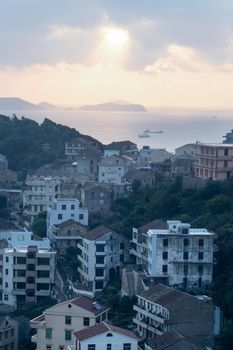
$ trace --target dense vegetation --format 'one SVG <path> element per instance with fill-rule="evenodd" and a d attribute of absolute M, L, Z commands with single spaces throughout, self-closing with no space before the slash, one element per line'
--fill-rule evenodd
<path fill-rule="evenodd" d="M 79 132 L 72 128 L 58 124 L 48 119 L 44 119 L 43 123 L 39 124 L 33 120 L 23 117 L 19 120 L 15 115 L 12 119 L 6 116 L 0 115 L 0 153 L 6 155 L 9 161 L 9 168 L 13 170 L 21 172 L 25 175 L 28 169 L 36 169 L 45 164 L 50 163 L 60 158 L 64 158 L 64 148 L 65 142 L 81 135 Z M 90 136 L 84 136 L 89 139 L 93 140 Z"/>
<path fill-rule="evenodd" d="M 232 349 L 233 339 L 233 179 L 223 182 L 209 182 L 206 187 L 202 190 L 189 189 L 183 190 L 181 179 L 177 179 L 176 182 L 168 186 L 162 185 L 159 188 L 149 189 L 142 192 L 138 190 L 134 191 L 127 199 L 119 199 L 115 201 L 113 208 L 115 212 L 114 219 L 109 223 L 112 227 L 120 232 L 124 232 L 130 238 L 133 227 L 137 227 L 155 219 L 178 219 L 184 222 L 188 222 L 194 227 L 204 227 L 217 233 L 216 242 L 218 246 L 218 251 L 216 255 L 216 263 L 214 273 L 214 284 L 210 294 L 214 299 L 216 304 L 221 307 L 225 317 L 225 325 L 222 334 L 224 341 L 224 345 L 223 349 Z"/>

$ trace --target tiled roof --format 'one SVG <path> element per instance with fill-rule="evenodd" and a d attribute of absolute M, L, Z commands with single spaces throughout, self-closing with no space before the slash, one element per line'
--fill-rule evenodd
<path fill-rule="evenodd" d="M 169 309 L 173 307 L 175 305 L 179 303 L 181 303 L 188 299 L 196 299 L 195 297 L 189 294 L 170 287 L 166 286 L 162 284 L 158 284 L 141 294 L 140 295 L 140 296 L 153 302 Z"/>
<path fill-rule="evenodd" d="M 75 332 L 74 335 L 79 341 L 82 341 L 89 338 L 108 332 L 114 332 L 122 334 L 122 335 L 130 337 L 135 339 L 138 340 L 138 337 L 132 332 L 128 330 L 122 328 L 116 327 L 107 322 L 103 322 L 90 327 L 89 327 L 80 331 Z"/>
<path fill-rule="evenodd" d="M 70 303 L 80 307 L 84 309 L 97 315 L 108 309 L 107 307 L 96 302 L 95 301 L 94 299 L 84 296 L 80 296 L 70 301 Z"/>
<path fill-rule="evenodd" d="M 109 228 L 102 225 L 86 232 L 84 236 L 85 238 L 89 240 L 93 240 L 97 239 L 110 232 L 115 233 L 115 232 L 110 229 Z"/>
<path fill-rule="evenodd" d="M 184 338 L 184 337 L 175 331 L 169 331 L 160 336 L 156 338 L 149 338 L 146 342 L 152 349 L 156 349 L 162 350 L 166 349 L 172 345 L 173 345 L 181 340 L 185 339 Z"/>
<path fill-rule="evenodd" d="M 109 185 L 107 184 L 96 182 L 86 182 L 83 186 L 84 191 L 87 191 L 98 188 L 109 191 L 110 193 L 111 191 L 111 189 Z"/>
<path fill-rule="evenodd" d="M 136 144 L 128 140 L 124 141 L 121 141 L 113 142 L 106 146 L 105 145 L 105 149 L 120 149 L 121 147 L 125 147 L 136 146 Z"/>
<path fill-rule="evenodd" d="M 69 226 L 73 224 L 76 224 L 77 226 L 81 226 L 85 227 L 83 225 L 79 223 L 72 219 L 69 219 L 59 224 L 54 225 L 59 228 L 63 228 Z"/>

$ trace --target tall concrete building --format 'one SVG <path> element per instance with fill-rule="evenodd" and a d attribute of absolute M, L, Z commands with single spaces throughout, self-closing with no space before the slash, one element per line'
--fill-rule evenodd
<path fill-rule="evenodd" d="M 196 143 L 195 170 L 195 176 L 202 179 L 207 180 L 221 181 L 230 178 L 233 174 L 233 144 L 214 144 Z"/>
<path fill-rule="evenodd" d="M 55 252 L 50 250 L 50 241 L 47 239 L 37 241 L 32 239 L 32 232 L 17 232 L 8 241 L 9 248 L 3 249 L 2 262 L 2 303 L 10 306 L 17 307 L 18 303 L 22 303 L 29 302 L 34 303 L 39 302 L 46 298 L 50 297 L 52 293 L 52 289 L 55 282 Z"/>
<path fill-rule="evenodd" d="M 179 221 L 167 221 L 167 223 L 162 223 L 157 220 L 139 229 L 133 229 L 133 237 L 132 241 L 133 245 L 131 252 L 136 258 L 136 263 L 142 265 L 145 270 L 146 275 L 156 281 L 161 281 L 171 286 L 177 286 L 190 289 L 196 289 L 204 288 L 212 283 L 214 243 L 215 234 L 202 228 L 194 229 L 188 224 L 183 223 Z"/>

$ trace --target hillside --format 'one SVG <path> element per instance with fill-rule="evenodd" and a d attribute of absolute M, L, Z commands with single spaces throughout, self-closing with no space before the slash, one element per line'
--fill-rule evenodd
<path fill-rule="evenodd" d="M 10 169 L 24 173 L 29 169 L 36 169 L 43 165 L 51 162 L 60 158 L 64 158 L 64 146 L 66 141 L 82 135 L 78 131 L 72 128 L 58 124 L 48 119 L 46 119 L 40 124 L 32 120 L 23 117 L 19 119 L 16 117 L 10 118 L 0 114 L 0 152 L 7 156 L 9 163 L 9 167 Z M 101 143 L 94 139 L 88 136 L 84 136 L 84 138 L 94 141 L 101 147 Z M 46 144 L 49 147 L 42 147 Z"/>
<path fill-rule="evenodd" d="M 0 97 L 0 113 L 4 111 L 14 111 L 14 112 L 30 110 L 47 110 L 56 108 L 56 106 L 54 106 L 46 102 L 42 102 L 38 104 L 34 104 L 28 101 L 15 97 L 5 97 L 7 98 Z"/>

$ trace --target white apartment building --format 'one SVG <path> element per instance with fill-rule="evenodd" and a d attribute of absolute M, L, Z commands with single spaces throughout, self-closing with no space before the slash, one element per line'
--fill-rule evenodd
<path fill-rule="evenodd" d="M 99 164 L 99 173 L 98 180 L 99 182 L 117 184 L 115 185 L 120 185 L 122 182 L 122 178 L 128 171 L 132 165 L 133 163 L 132 159 L 126 156 L 122 156 L 116 155 L 115 154 L 108 157 L 102 159 Z"/>
<path fill-rule="evenodd" d="M 54 200 L 56 198 L 60 195 L 60 189 L 61 179 L 58 177 L 31 176 L 30 176 L 28 176 L 26 180 L 26 184 L 28 188 L 24 193 L 24 203 L 32 224 L 34 218 L 40 213 L 46 211 L 51 207 Z"/>
<path fill-rule="evenodd" d="M 130 252 L 136 256 L 136 262 L 142 264 L 145 268 L 146 273 L 148 277 L 153 277 L 158 281 L 162 281 L 172 286 L 181 286 L 185 288 L 204 288 L 212 283 L 213 268 L 214 258 L 213 260 L 215 234 L 202 228 L 196 229 L 191 228 L 189 224 L 185 224 L 179 221 L 167 221 L 167 229 L 161 228 L 149 229 L 145 234 L 139 234 L 134 228 L 133 233 L 133 237 L 134 249 Z"/>
<path fill-rule="evenodd" d="M 18 350 L 18 330 L 19 326 L 17 321 L 7 316 L 5 317 L 1 317 L 0 320 L 0 349 L 3 350 Z"/>
<path fill-rule="evenodd" d="M 138 344 L 139 338 L 132 332 L 128 330 L 114 326 L 108 322 L 103 322 L 92 327 L 74 333 L 75 340 L 75 344 L 72 346 L 68 346 L 67 350 L 121 350 L 138 350 Z"/>
<path fill-rule="evenodd" d="M 84 296 L 79 296 L 75 298 L 55 305 L 45 310 L 42 315 L 41 315 L 30 321 L 30 327 L 36 329 L 36 334 L 32 336 L 32 342 L 37 344 L 36 350 L 62 350 L 67 348 L 67 346 L 74 343 L 74 339 L 73 332 L 79 331 L 83 329 L 88 329 L 98 323 L 102 322 L 108 318 L 108 308 L 99 304 L 92 299 Z"/>
<path fill-rule="evenodd" d="M 57 225 L 67 221 L 71 219 L 78 223 L 79 223 L 86 226 L 88 225 L 88 209 L 83 207 L 80 207 L 80 202 L 78 199 L 74 198 L 60 198 L 58 199 L 54 199 L 53 204 L 52 202 L 52 207 L 48 209 L 47 214 L 47 234 L 50 239 L 52 238 L 51 236 L 55 225 Z"/>
<path fill-rule="evenodd" d="M 50 241 L 46 239 L 36 241 L 32 239 L 32 232 L 16 232 L 8 241 L 8 248 L 3 249 L 2 256 L 2 298 L 1 302 L 4 304 L 16 307 L 19 302 L 40 302 L 45 298 L 51 296 L 53 286 L 55 282 L 55 252 L 50 250 Z"/>
<path fill-rule="evenodd" d="M 101 226 L 93 229 L 84 234 L 81 241 L 77 246 L 81 250 L 81 254 L 77 257 L 80 262 L 80 267 L 78 268 L 83 284 L 93 292 L 100 291 L 104 288 L 111 277 L 115 274 L 119 274 L 121 265 L 128 260 L 128 255 L 129 251 L 128 246 L 128 239 L 122 235 L 113 231 L 107 227 Z"/>
<path fill-rule="evenodd" d="M 172 158 L 173 154 L 169 152 L 165 149 L 160 149 L 150 148 L 150 146 L 143 146 L 143 148 L 139 150 L 136 159 L 136 164 L 137 168 L 150 168 L 152 162 L 155 163 L 163 162 L 164 161 Z"/>

